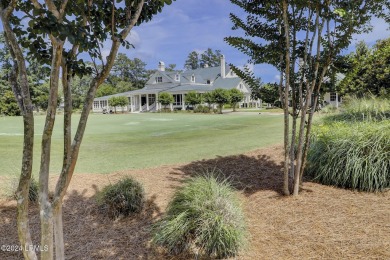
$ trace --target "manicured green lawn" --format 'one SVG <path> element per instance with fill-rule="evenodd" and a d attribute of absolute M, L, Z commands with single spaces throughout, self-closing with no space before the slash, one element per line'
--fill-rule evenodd
<path fill-rule="evenodd" d="M 119 170 L 143 168 L 210 158 L 227 155 L 235 154 L 282 142 L 282 115 L 260 115 L 252 113 L 244 115 L 227 114 L 223 115 L 173 114 L 145 114 L 91 115 L 89 120 L 76 169 L 80 173 L 107 173 Z M 0 175 L 18 175 L 20 169 L 23 134 L 22 117 L 1 117 L 0 122 Z M 53 139 L 52 162 L 50 172 L 58 173 L 62 164 L 62 124 L 63 116 L 57 116 Z M 34 159 L 39 159 L 41 137 L 45 116 L 37 116 L 35 120 L 36 127 L 35 150 Z M 38 171 L 39 161 L 34 161 L 34 176 Z M 74 130 L 79 116 L 75 114 L 73 126 Z"/>

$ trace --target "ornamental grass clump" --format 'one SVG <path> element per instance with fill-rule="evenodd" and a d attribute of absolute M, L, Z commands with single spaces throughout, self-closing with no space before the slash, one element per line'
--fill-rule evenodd
<path fill-rule="evenodd" d="M 14 199 L 17 200 L 17 194 L 16 194 L 19 181 L 18 178 L 14 177 L 16 178 L 12 178 L 8 185 L 6 185 L 3 191 L 6 198 L 10 199 Z M 28 197 L 30 202 L 38 202 L 39 190 L 39 184 L 37 180 L 33 177 L 32 176 L 31 181 L 29 187 L 29 192 Z"/>
<path fill-rule="evenodd" d="M 244 217 L 240 205 L 239 201 L 230 185 L 225 181 L 220 181 L 216 178 L 211 176 L 201 177 L 192 178 L 183 188 L 177 191 L 173 199 L 168 206 L 166 216 L 154 226 L 154 233 L 153 242 L 157 245 L 164 247 L 171 254 L 189 253 L 202 257 L 212 257 L 221 258 L 235 256 L 244 243 L 245 233 Z"/>
<path fill-rule="evenodd" d="M 145 201 L 145 192 L 142 184 L 130 177 L 126 177 L 115 184 L 111 184 L 103 188 L 99 193 L 97 197 L 98 204 L 105 210 L 107 210 L 108 215 L 113 218 L 116 218 L 120 216 L 127 216 L 133 213 L 140 213 L 144 207 Z"/>
<path fill-rule="evenodd" d="M 323 184 L 364 191 L 381 191 L 390 188 L 390 120 L 374 123 L 366 122 L 349 123 L 343 122 L 337 122 L 326 125 L 318 125 L 313 128 L 312 139 L 308 154 L 307 171 L 314 179 Z"/>
<path fill-rule="evenodd" d="M 328 117 L 326 120 L 331 121 L 347 121 L 351 122 L 368 121 L 380 121 L 390 119 L 390 100 L 385 98 L 376 97 L 372 95 L 363 98 L 351 97 L 346 97 L 341 109 L 340 113 L 336 115 Z"/>
<path fill-rule="evenodd" d="M 38 201 L 39 187 L 38 180 L 37 182 L 35 178 L 32 178 L 30 183 L 29 190 L 29 201 L 33 202 L 37 202 Z"/>

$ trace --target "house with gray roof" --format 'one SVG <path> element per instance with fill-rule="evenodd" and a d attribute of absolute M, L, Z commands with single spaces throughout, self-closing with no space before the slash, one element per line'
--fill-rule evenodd
<path fill-rule="evenodd" d="M 171 93 L 174 97 L 174 101 L 171 105 L 171 109 L 178 109 L 182 110 L 186 109 L 186 104 L 185 100 L 187 92 L 194 91 L 200 94 L 212 91 L 218 88 L 229 89 L 236 88 L 244 94 L 244 100 L 238 104 L 241 108 L 250 106 L 261 107 L 261 100 L 251 100 L 251 91 L 244 81 L 235 74 L 226 63 L 223 54 L 221 58 L 220 66 L 216 67 L 206 67 L 193 70 L 179 71 L 166 71 L 164 62 L 159 61 L 158 69 L 150 78 L 142 89 L 95 98 L 93 104 L 93 112 L 100 112 L 113 109 L 108 106 L 108 99 L 113 96 L 126 96 L 129 100 L 128 112 L 151 112 L 160 110 L 162 105 L 157 102 L 159 94 L 163 92 Z"/>

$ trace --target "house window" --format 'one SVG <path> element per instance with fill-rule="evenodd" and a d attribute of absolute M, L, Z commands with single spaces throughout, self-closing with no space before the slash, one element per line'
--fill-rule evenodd
<path fill-rule="evenodd" d="M 336 101 L 337 96 L 336 92 L 331 92 L 330 95 L 330 101 Z"/>
<path fill-rule="evenodd" d="M 99 101 L 94 101 L 93 106 L 95 109 L 101 107 L 99 105 Z"/>
<path fill-rule="evenodd" d="M 162 83 L 163 81 L 161 76 L 155 78 L 157 84 L 158 83 Z"/>
<path fill-rule="evenodd" d="M 231 71 L 230 74 L 232 76 L 234 76 L 234 71 Z"/>
<path fill-rule="evenodd" d="M 107 107 L 107 102 L 109 101 L 105 100 L 101 100 L 103 101 L 100 101 L 100 107 L 105 108 L 103 107 Z"/>
<path fill-rule="evenodd" d="M 243 86 L 240 82 L 239 87 L 239 89 L 243 89 Z"/>
<path fill-rule="evenodd" d="M 149 105 L 151 105 L 155 103 L 156 99 L 155 95 L 153 94 L 149 94 L 148 99 Z"/>
<path fill-rule="evenodd" d="M 178 81 L 180 80 L 180 75 L 178 74 L 175 75 L 175 80 Z"/>
<path fill-rule="evenodd" d="M 173 97 L 174 97 L 174 101 L 173 105 L 176 106 L 181 106 L 182 104 L 182 95 L 180 94 L 174 94 Z"/>
<path fill-rule="evenodd" d="M 195 76 L 193 74 L 191 77 L 191 82 L 195 82 Z"/>
<path fill-rule="evenodd" d="M 207 80 L 207 84 L 211 84 L 211 81 L 209 80 Z"/>

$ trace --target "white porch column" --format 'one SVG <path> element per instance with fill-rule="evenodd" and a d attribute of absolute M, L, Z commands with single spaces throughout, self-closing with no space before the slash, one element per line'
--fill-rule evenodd
<path fill-rule="evenodd" d="M 158 94 L 157 92 L 155 95 L 156 110 L 157 112 L 159 109 L 158 95 Z"/>
<path fill-rule="evenodd" d="M 338 97 L 338 92 L 336 92 L 336 101 L 335 99 L 336 103 L 336 108 L 340 107 L 339 106 Z"/>
<path fill-rule="evenodd" d="M 131 113 L 134 112 L 133 106 L 134 106 L 133 100 L 133 96 L 130 96 L 130 111 Z"/>
<path fill-rule="evenodd" d="M 182 94 L 182 109 L 184 112 L 185 108 L 185 94 Z"/>
<path fill-rule="evenodd" d="M 149 111 L 149 94 L 146 94 L 146 111 Z"/>
<path fill-rule="evenodd" d="M 139 110 L 141 113 L 142 109 L 142 101 L 141 96 L 142 96 L 140 93 L 139 98 Z"/>
<path fill-rule="evenodd" d="M 170 103 L 170 110 L 173 111 L 173 103 Z"/>

